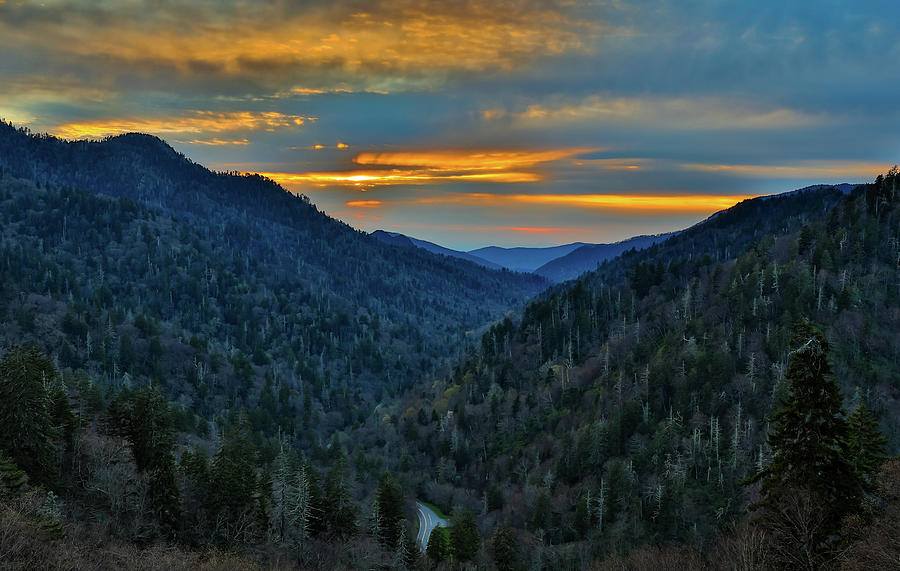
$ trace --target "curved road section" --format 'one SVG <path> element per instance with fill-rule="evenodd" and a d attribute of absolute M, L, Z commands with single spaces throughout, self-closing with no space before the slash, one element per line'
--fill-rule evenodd
<path fill-rule="evenodd" d="M 448 527 L 450 522 L 440 517 L 432 510 L 423 504 L 417 501 L 416 504 L 416 510 L 419 522 L 419 530 L 417 538 L 417 542 L 423 552 L 426 550 L 431 533 L 437 527 Z"/>

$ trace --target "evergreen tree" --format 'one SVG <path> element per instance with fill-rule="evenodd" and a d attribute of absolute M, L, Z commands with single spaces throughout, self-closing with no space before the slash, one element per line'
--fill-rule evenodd
<path fill-rule="evenodd" d="M 51 384 L 57 373 L 52 363 L 34 344 L 24 348 L 16 346 L 11 347 L 0 362 L 0 449 L 5 450 L 16 464 L 36 482 L 53 486 L 58 483 L 57 451 L 54 442 L 56 436 L 50 411 L 50 402 L 45 387 Z"/>
<path fill-rule="evenodd" d="M 499 571 L 512 571 L 518 568 L 518 554 L 519 546 L 515 534 L 508 524 L 503 523 L 496 528 L 492 537 L 494 562 Z"/>
<path fill-rule="evenodd" d="M 575 527 L 580 537 L 584 538 L 592 526 L 591 509 L 589 498 L 590 496 L 584 495 L 578 499 L 575 512 Z"/>
<path fill-rule="evenodd" d="M 68 447 L 71 443 L 74 435 L 76 424 L 76 418 L 71 404 L 69 395 L 63 382 L 60 376 L 56 375 L 53 382 L 50 383 L 47 390 L 49 402 L 49 411 L 55 431 L 62 440 L 63 444 Z"/>
<path fill-rule="evenodd" d="M 160 455 L 159 459 L 148 473 L 148 494 L 151 504 L 151 509 L 159 525 L 163 535 L 170 538 L 179 537 L 182 519 L 181 496 L 177 481 L 175 459 L 170 451 Z"/>
<path fill-rule="evenodd" d="M 208 508 L 213 512 L 213 518 L 225 522 L 218 534 L 220 539 L 227 543 L 232 544 L 256 533 L 255 525 L 258 521 L 257 512 L 259 495 L 258 475 L 255 467 L 256 450 L 247 433 L 246 423 L 242 423 L 228 434 L 213 461 L 210 472 L 210 484 L 207 497 Z"/>
<path fill-rule="evenodd" d="M 854 469 L 861 480 L 864 491 L 872 494 L 875 490 L 874 477 L 880 466 L 887 458 L 886 450 L 887 440 L 880 431 L 878 421 L 869 412 L 865 404 L 861 402 L 850 415 L 848 419 L 848 428 L 849 432 L 848 447 L 849 458 Z"/>
<path fill-rule="evenodd" d="M 154 466 L 160 461 L 156 456 L 163 455 L 172 448 L 172 425 L 169 413 L 167 400 L 158 387 L 144 389 L 138 392 L 127 418 L 127 435 L 131 445 L 136 465 L 139 471 L 145 471 Z"/>
<path fill-rule="evenodd" d="M 169 413 L 168 402 L 158 387 L 142 389 L 136 396 L 128 421 L 127 433 L 138 470 L 148 474 L 148 493 L 153 511 L 164 535 L 171 537 L 177 534 L 181 521 L 181 500 L 176 475 L 172 421 Z"/>
<path fill-rule="evenodd" d="M 481 541 L 473 513 L 468 509 L 461 509 L 456 512 L 452 519 L 452 524 L 450 528 L 450 544 L 453 556 L 461 561 L 469 561 L 473 559 L 480 549 Z"/>
<path fill-rule="evenodd" d="M 762 501 L 754 507 L 764 507 L 763 517 L 785 553 L 797 552 L 809 554 L 805 562 L 815 567 L 832 547 L 844 516 L 858 509 L 861 497 L 861 482 L 847 455 L 848 428 L 843 409 L 840 389 L 831 377 L 831 370 L 828 360 L 828 342 L 808 321 L 798 324 L 791 342 L 791 357 L 786 376 L 791 383 L 788 396 L 783 407 L 770 417 L 771 431 L 767 440 L 773 451 L 772 463 L 747 481 L 761 481 Z"/>
<path fill-rule="evenodd" d="M 0 450 L 0 499 L 6 499 L 17 496 L 23 492 L 28 482 L 28 478 L 24 471 L 20 470 L 13 461 L 6 457 L 2 450 Z"/>
<path fill-rule="evenodd" d="M 342 449 L 338 446 L 334 463 L 326 479 L 324 504 L 325 502 L 325 518 L 330 532 L 341 535 L 354 535 L 357 531 L 358 508 L 348 488 L 349 477 L 346 459 Z"/>
<path fill-rule="evenodd" d="M 390 548 L 394 548 L 397 544 L 403 517 L 403 505 L 404 499 L 400 489 L 389 472 L 385 472 L 382 476 L 376 494 L 376 501 L 379 519 L 379 537 L 383 544 Z"/>
<path fill-rule="evenodd" d="M 427 545 L 426 552 L 428 559 L 435 563 L 439 563 L 447 559 L 450 555 L 450 547 L 449 542 L 445 528 L 438 527 L 434 529 L 430 535 Z"/>
<path fill-rule="evenodd" d="M 535 503 L 532 516 L 530 523 L 530 529 L 535 530 L 542 529 L 547 530 L 550 526 L 551 509 L 549 496 L 545 490 L 542 490 Z"/>

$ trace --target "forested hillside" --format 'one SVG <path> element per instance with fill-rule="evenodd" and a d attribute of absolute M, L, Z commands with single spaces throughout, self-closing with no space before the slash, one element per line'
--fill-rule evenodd
<path fill-rule="evenodd" d="M 299 407 L 303 398 L 323 415 L 334 408 L 348 414 L 368 414 L 383 394 L 411 384 L 420 370 L 466 346 L 466 332 L 484 325 L 544 286 L 540 278 L 490 270 L 418 251 L 400 253 L 321 214 L 304 197 L 295 197 L 262 178 L 212 173 L 186 160 L 156 138 L 132 134 L 97 143 L 68 143 L 52 138 L 30 136 L 3 124 L 0 141 L 2 236 L 3 307 L 12 322 L 0 331 L 6 344 L 38 340 L 65 367 L 101 374 L 113 384 L 157 380 L 198 411 L 221 411 L 254 404 L 266 376 L 273 377 L 278 391 L 283 383 Z M 356 418 L 326 423 L 322 435 Z"/>
<path fill-rule="evenodd" d="M 748 505 L 760 492 L 745 481 L 771 463 L 774 451 L 766 441 L 771 415 L 783 406 L 792 389 L 790 364 L 800 349 L 790 344 L 798 322 L 809 320 L 831 344 L 825 356 L 840 387 L 837 405 L 861 431 L 869 411 L 875 418 L 872 430 L 886 434 L 890 454 L 900 449 L 900 201 L 896 171 L 846 195 L 845 188 L 816 188 L 783 196 L 746 201 L 658 245 L 611 260 L 573 285 L 555 289 L 528 306 L 521 320 L 504 320 L 484 336 L 480 350 L 461 363 L 453 374 L 422 388 L 393 409 L 399 418 L 397 428 L 371 426 L 366 448 L 404 451 L 389 467 L 408 475 L 421 496 L 446 510 L 465 506 L 479 514 L 482 537 L 495 536 L 492 550 L 496 564 L 517 553 L 517 565 L 530 568 L 584 568 L 602 559 L 613 561 L 633 552 L 631 563 L 639 568 L 740 567 L 739 552 L 757 554 L 756 569 L 783 565 L 782 560 L 765 560 L 761 552 L 781 553 L 760 539 L 754 547 L 750 531 L 736 539 L 727 533 L 748 518 Z M 698 551 L 676 552 L 633 550 L 648 545 L 694 546 Z M 884 531 L 871 548 L 890 560 L 892 545 Z M 831 560 L 831 564 L 855 569 L 858 559 Z"/>
<path fill-rule="evenodd" d="M 414 248 L 394 248 L 338 223 L 263 178 L 208 172 L 152 137 L 129 135 L 94 143 L 68 143 L 3 127 L 0 131 L 0 550 L 8 568 L 253 568 L 589 568 L 886 567 L 896 554 L 898 463 L 885 457 L 900 450 L 900 215 L 896 170 L 860 188 L 817 187 L 776 197 L 746 201 L 645 250 L 626 252 L 575 282 L 550 288 L 537 276 L 500 272 Z M 425 555 L 416 544 L 416 499 L 448 512 L 449 530 L 434 530 Z M 793 535 L 798 523 L 819 522 L 804 538 Z"/>
<path fill-rule="evenodd" d="M 127 541 L 177 537 L 188 545 L 253 545 L 266 536 L 266 526 L 245 530 L 239 507 L 266 511 L 252 498 L 271 493 L 269 476 L 252 482 L 258 468 L 268 469 L 279 452 L 317 454 L 316 469 L 333 470 L 332 501 L 349 505 L 373 493 L 379 463 L 373 460 L 370 481 L 357 471 L 358 490 L 344 480 L 340 446 L 356 447 L 344 439 L 324 456 L 330 438 L 364 421 L 380 404 L 465 351 L 475 332 L 546 286 L 541 277 L 494 270 L 420 250 L 399 251 L 320 213 L 307 201 L 260 177 L 213 173 L 191 162 L 154 137 L 127 135 L 98 142 L 67 142 L 0 125 L 0 345 L 9 357 L 20 354 L 11 347 L 33 344 L 22 356 L 41 383 L 57 383 L 57 413 L 62 414 L 69 394 L 79 429 L 36 427 L 37 432 L 53 435 L 64 460 L 28 472 L 32 482 L 48 486 L 69 501 L 70 516 L 81 520 L 89 511 L 103 532 Z M 205 458 L 218 459 L 229 450 L 245 471 L 223 468 L 231 479 L 241 477 L 244 488 L 232 490 L 225 516 L 218 494 L 229 486 L 203 470 Z M 154 496 L 177 490 L 205 505 L 155 517 Z M 7 423 L 0 445 L 22 468 L 30 455 L 15 438 L 16 424 Z M 103 454 L 111 454 L 123 473 L 98 472 Z M 138 445 L 134 422 L 147 422 L 153 439 Z M 350 522 L 329 524 L 335 533 L 354 532 L 357 526 L 355 514 Z M 141 445 L 157 460 L 142 465 Z M 167 454 L 181 463 L 177 480 Z M 161 470 L 169 474 L 165 482 L 149 475 Z M 357 513 L 328 509 L 336 517 Z M 117 448 L 130 439 L 134 451 Z M 14 398 L 3 406 L 21 406 Z"/>

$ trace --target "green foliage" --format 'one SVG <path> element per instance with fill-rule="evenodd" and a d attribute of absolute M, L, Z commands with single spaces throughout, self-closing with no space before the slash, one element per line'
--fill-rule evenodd
<path fill-rule="evenodd" d="M 25 489 L 28 481 L 28 477 L 24 471 L 18 469 L 14 462 L 10 459 L 6 457 L 2 450 L 0 450 L 0 499 L 8 499 L 20 495 Z"/>
<path fill-rule="evenodd" d="M 533 530 L 549 530 L 551 526 L 551 514 L 550 499 L 546 491 L 542 490 L 537 498 L 533 509 L 529 527 Z"/>
<path fill-rule="evenodd" d="M 389 548 L 396 548 L 404 518 L 403 514 L 404 498 L 399 486 L 395 482 L 390 472 L 385 472 L 381 477 L 376 494 L 376 500 L 378 512 L 380 519 L 380 538 L 383 544 Z"/>
<path fill-rule="evenodd" d="M 326 478 L 324 494 L 325 520 L 328 530 L 335 535 L 348 536 L 354 535 L 358 532 L 359 506 L 354 500 L 349 488 L 349 474 L 345 455 L 340 446 L 333 442 L 331 446 L 336 447 L 335 451 L 337 455 Z"/>
<path fill-rule="evenodd" d="M 439 563 L 449 558 L 451 554 L 450 547 L 450 540 L 447 528 L 437 527 L 431 532 L 426 549 L 426 555 L 428 559 L 435 563 Z"/>
<path fill-rule="evenodd" d="M 790 383 L 790 391 L 784 406 L 773 414 L 770 420 L 772 426 L 768 439 L 773 455 L 771 463 L 748 481 L 761 481 L 763 516 L 779 544 L 787 551 L 794 549 L 811 554 L 808 561 L 817 561 L 832 548 L 845 515 L 859 510 L 863 484 L 860 472 L 855 469 L 848 445 L 849 432 L 840 389 L 831 377 L 828 343 L 820 333 L 806 321 L 797 325 L 795 334 L 791 341 L 791 359 L 786 376 Z M 797 505 L 798 497 L 803 503 Z"/>
<path fill-rule="evenodd" d="M 0 322 L 0 342 L 37 341 L 63 369 L 63 378 L 41 384 L 51 465 L 63 467 L 69 514 L 91 513 L 89 525 L 123 524 L 117 535 L 146 542 L 173 537 L 194 545 L 248 549 L 307 566 L 332 564 L 329 554 L 372 544 L 343 537 L 357 532 L 360 500 L 376 496 L 375 515 L 402 523 L 401 481 L 444 506 L 485 499 L 488 523 L 499 516 L 543 539 L 530 564 L 581 569 L 615 551 L 641 553 L 640 545 L 670 542 L 705 546 L 744 516 L 748 499 L 739 482 L 768 463 L 765 419 L 791 399 L 793 375 L 788 350 L 792 324 L 804 316 L 821 326 L 829 341 L 836 380 L 861 385 L 872 413 L 857 409 L 847 420 L 845 455 L 865 490 L 883 449 L 874 420 L 880 420 L 893 453 L 900 442 L 896 392 L 900 289 L 893 283 L 900 240 L 895 172 L 845 197 L 846 188 L 823 188 L 743 203 L 647 249 L 628 251 L 571 284 L 557 286 L 489 328 L 475 352 L 468 335 L 542 287 L 536 278 L 487 271 L 413 250 L 398 250 L 353 232 L 262 178 L 212 173 L 183 159 L 157 139 L 135 135 L 71 146 L 51 138 L 29 138 L 0 127 Z M 833 525 L 837 510 L 803 490 L 774 504 L 773 530 L 800 515 Z M 394 550 L 375 547 L 378 563 L 414 567 L 408 529 L 386 527 L 377 536 Z M 435 560 L 449 557 L 451 539 L 462 563 L 467 529 L 478 554 L 478 530 L 454 517 L 453 532 L 435 531 L 428 547 Z M 497 528 L 490 545 L 498 567 L 515 566 L 516 536 Z M 199 450 L 219 448 L 212 459 L 184 448 L 189 444 Z M 120 454 L 122 438 L 127 438 L 135 458 Z M 159 391 L 134 390 L 159 380 Z M 355 449 L 351 466 L 341 444 Z M 397 481 L 377 480 L 388 469 Z"/>
<path fill-rule="evenodd" d="M 684 544 L 710 541 L 746 516 L 749 494 L 739 483 L 767 466 L 772 452 L 766 441 L 766 420 L 790 398 L 789 355 L 793 324 L 804 316 L 821 326 L 834 344 L 831 353 L 837 382 L 861 384 L 888 437 L 888 450 L 898 450 L 900 434 L 896 401 L 883 397 L 896 391 L 898 375 L 896 332 L 900 326 L 900 289 L 884 281 L 895 271 L 900 231 L 895 210 L 882 203 L 877 224 L 863 202 L 864 188 L 846 197 L 846 189 L 824 188 L 744 203 L 655 246 L 613 259 L 569 286 L 556 287 L 527 305 L 520 320 L 500 321 L 483 335 L 480 355 L 470 355 L 452 371 L 435 373 L 431 386 L 411 391 L 396 410 L 433 412 L 420 423 L 419 440 L 403 442 L 413 460 L 407 476 L 437 479 L 428 496 L 448 504 L 456 494 L 476 494 L 494 510 L 498 482 L 502 480 L 503 514 L 516 526 L 542 532 L 549 555 L 576 569 L 585 563 L 573 555 L 572 543 L 583 540 L 588 559 L 650 543 L 673 542 Z M 816 505 L 798 495 L 785 518 Z M 388 428 L 380 432 L 385 451 L 395 451 L 396 439 Z M 796 244 L 803 226 L 804 252 L 800 254 Z"/>
<path fill-rule="evenodd" d="M 457 509 L 453 515 L 449 532 L 450 538 L 450 548 L 454 558 L 464 562 L 472 560 L 481 548 L 481 540 L 473 513 L 468 508 Z"/>
<path fill-rule="evenodd" d="M 168 402 L 158 387 L 144 388 L 137 393 L 127 418 L 127 433 L 138 470 L 148 474 L 148 494 L 155 517 L 165 536 L 173 537 L 177 535 L 181 522 L 181 500 L 176 475 L 171 417 L 168 406 Z"/>
<path fill-rule="evenodd" d="M 127 434 L 131 444 L 138 471 L 145 471 L 165 461 L 162 457 L 170 455 L 173 444 L 172 439 L 172 425 L 168 407 L 168 402 L 158 387 L 142 389 L 138 392 L 131 407 L 127 414 Z"/>
<path fill-rule="evenodd" d="M 50 409 L 51 402 L 44 387 L 55 381 L 57 373 L 51 361 L 35 346 L 23 347 L 14 346 L 9 348 L 0 362 L 0 448 L 6 451 L 15 463 L 23 469 L 34 482 L 54 486 L 58 484 L 57 451 L 54 442 L 57 435 Z"/>
<path fill-rule="evenodd" d="M 875 492 L 875 484 L 874 477 L 881 465 L 888 457 L 886 453 L 887 438 L 880 432 L 878 420 L 871 415 L 864 403 L 860 402 L 850 415 L 847 421 L 849 436 L 847 443 L 847 452 L 849 456 L 850 462 L 858 476 L 861 478 L 864 491 L 871 494 Z"/>
<path fill-rule="evenodd" d="M 519 568 L 519 551 L 520 547 L 514 532 L 510 526 L 506 524 L 501 524 L 496 528 L 492 537 L 493 555 L 494 562 L 498 571 L 513 571 Z"/>
<path fill-rule="evenodd" d="M 48 410 L 51 420 L 55 432 L 61 440 L 65 447 L 70 447 L 76 430 L 77 420 L 73 410 L 70 396 L 64 384 L 60 375 L 56 375 L 46 388 L 49 401 Z"/>

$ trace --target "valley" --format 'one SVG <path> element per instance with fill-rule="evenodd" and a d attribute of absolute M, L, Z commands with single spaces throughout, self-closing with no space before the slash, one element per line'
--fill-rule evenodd
<path fill-rule="evenodd" d="M 2 516 L 22 529 L 51 529 L 15 549 L 40 551 L 44 565 L 88 540 L 110 546 L 177 545 L 192 562 L 203 549 L 219 549 L 270 565 L 310 567 L 411 566 L 490 561 L 503 568 L 584 568 L 615 557 L 676 558 L 678 565 L 721 565 L 705 557 L 739 557 L 727 546 L 749 541 L 747 508 L 760 492 L 745 482 L 774 458 L 766 439 L 768 421 L 791 391 L 792 339 L 800 322 L 813 324 L 832 345 L 828 355 L 846 412 L 864 411 L 886 437 L 885 455 L 897 454 L 900 443 L 900 343 L 896 171 L 858 188 L 825 186 L 745 201 L 681 232 L 605 246 L 572 244 L 557 252 L 538 251 L 531 265 L 559 262 L 589 247 L 610 252 L 574 282 L 491 268 L 398 235 L 369 237 L 320 213 L 313 205 L 260 177 L 215 173 L 191 163 L 156 138 L 129 135 L 89 144 L 39 137 L 3 124 L 0 140 L 0 252 L 3 379 L 4 392 L 3 493 L 19 502 Z M 22 416 L 17 409 L 43 391 L 51 404 Z M 79 552 L 83 565 L 99 565 L 108 551 Z M 60 500 L 52 512 L 39 499 L 44 489 Z M 697 551 L 665 551 L 675 544 Z"/>

